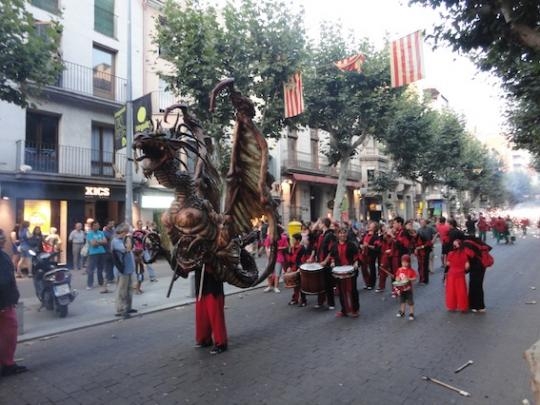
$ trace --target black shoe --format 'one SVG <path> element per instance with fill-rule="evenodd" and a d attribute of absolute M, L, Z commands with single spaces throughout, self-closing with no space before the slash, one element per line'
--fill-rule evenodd
<path fill-rule="evenodd" d="M 128 313 L 127 313 L 123 315 L 123 319 L 130 319 L 131 317 L 132 316 Z"/>
<path fill-rule="evenodd" d="M 193 346 L 196 348 L 202 348 L 209 347 L 213 345 L 213 342 L 211 341 L 207 341 L 209 342 L 205 342 L 197 343 Z"/>
<path fill-rule="evenodd" d="M 139 311 L 135 309 L 131 309 L 127 311 L 129 312 L 128 313 L 132 314 L 130 313 L 136 313 Z"/>
<path fill-rule="evenodd" d="M 27 371 L 28 371 L 27 367 L 18 365 L 14 364 L 9 366 L 4 366 L 2 367 L 1 376 L 6 377 L 4 376 L 9 376 L 23 373 Z"/>
<path fill-rule="evenodd" d="M 115 313 L 114 317 L 115 316 L 116 317 L 120 317 L 124 315 L 123 313 Z"/>
<path fill-rule="evenodd" d="M 227 346 L 223 345 L 215 345 L 210 352 L 210 354 L 214 354 L 213 355 L 222 353 L 227 350 Z"/>

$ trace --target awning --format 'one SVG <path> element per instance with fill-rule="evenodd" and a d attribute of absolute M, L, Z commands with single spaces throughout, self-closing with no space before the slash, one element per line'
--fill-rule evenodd
<path fill-rule="evenodd" d="M 292 176 L 295 181 L 312 183 L 325 184 L 337 185 L 338 179 L 330 177 L 322 176 L 318 176 L 303 174 L 293 173 Z M 353 188 L 361 188 L 361 182 L 350 181 L 346 181 L 346 186 Z"/>

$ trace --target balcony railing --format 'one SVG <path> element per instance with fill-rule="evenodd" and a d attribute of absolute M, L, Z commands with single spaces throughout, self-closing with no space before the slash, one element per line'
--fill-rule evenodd
<path fill-rule="evenodd" d="M 124 176 L 126 160 L 126 155 L 118 152 L 108 152 L 92 149 L 73 146 L 61 145 L 50 145 L 40 144 L 29 142 L 17 141 L 17 156 L 22 157 L 22 161 L 16 165 L 19 169 L 23 165 L 30 166 L 32 173 L 48 173 L 69 176 L 79 176 L 113 178 L 121 178 Z"/>
<path fill-rule="evenodd" d="M 309 172 L 314 174 L 335 176 L 339 176 L 339 170 L 337 167 L 328 165 L 328 161 L 325 156 L 321 155 L 315 158 L 310 153 L 298 152 L 297 151 L 296 156 L 290 156 L 283 159 L 282 164 L 284 166 L 288 169 L 304 171 Z M 361 179 L 361 166 L 350 163 L 347 177 L 350 179 L 359 180 Z"/>
<path fill-rule="evenodd" d="M 64 65 L 64 69 L 57 81 L 53 86 L 66 90 L 81 94 L 106 99 L 121 104 L 126 103 L 126 90 L 127 80 L 111 74 L 103 70 L 94 69 L 67 61 L 63 61 Z"/>
<path fill-rule="evenodd" d="M 162 91 L 155 91 L 151 93 L 152 101 L 153 114 L 163 113 L 167 107 L 169 107 L 174 104 L 178 103 L 179 98 L 168 92 Z"/>

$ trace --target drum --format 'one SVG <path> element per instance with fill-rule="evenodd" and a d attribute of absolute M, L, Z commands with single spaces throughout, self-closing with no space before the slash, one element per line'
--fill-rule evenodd
<path fill-rule="evenodd" d="M 395 290 L 401 292 L 407 291 L 411 289 L 411 282 L 408 280 L 395 280 L 397 281 L 393 281 L 392 284 Z"/>
<path fill-rule="evenodd" d="M 319 263 L 305 263 L 300 266 L 300 283 L 301 291 L 306 294 L 318 294 L 326 292 L 326 282 L 325 278 L 324 269 Z"/>
<path fill-rule="evenodd" d="M 283 277 L 284 283 L 285 288 L 292 288 L 299 287 L 300 285 L 300 271 L 294 271 L 296 272 L 291 272 L 285 273 Z"/>
<path fill-rule="evenodd" d="M 354 267 L 351 265 L 347 265 L 345 266 L 335 266 L 332 270 L 332 274 L 334 278 L 339 279 L 345 279 L 352 278 L 354 275 Z"/>

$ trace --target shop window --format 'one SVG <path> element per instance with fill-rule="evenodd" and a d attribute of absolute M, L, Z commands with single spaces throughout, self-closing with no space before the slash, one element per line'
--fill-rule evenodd
<path fill-rule="evenodd" d="M 27 111 L 26 120 L 25 157 L 25 164 L 31 166 L 33 171 L 49 172 L 53 173 L 58 172 L 58 139 L 59 117 L 54 115 L 31 111 Z"/>
<path fill-rule="evenodd" d="M 57 0 L 30 0 L 30 3 L 34 6 L 52 13 L 57 14 L 59 13 L 59 1 Z"/>
<path fill-rule="evenodd" d="M 115 57 L 115 53 L 109 50 L 107 50 L 98 46 L 93 46 L 93 94 L 98 97 L 110 99 L 114 99 L 115 89 L 115 67 L 114 63 Z"/>
<path fill-rule="evenodd" d="M 115 155 L 114 150 L 114 130 L 112 126 L 108 126 L 97 124 L 93 124 L 92 129 L 91 172 L 92 176 L 97 176 L 114 177 L 114 159 Z"/>
<path fill-rule="evenodd" d="M 109 37 L 114 38 L 116 37 L 116 30 L 115 32 L 116 25 L 115 23 L 116 17 L 114 13 L 115 4 L 114 0 L 95 0 L 94 5 L 94 30 Z"/>

